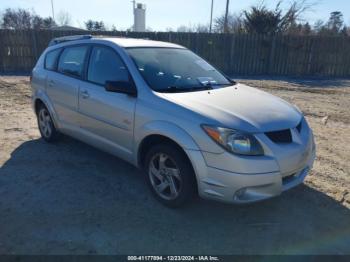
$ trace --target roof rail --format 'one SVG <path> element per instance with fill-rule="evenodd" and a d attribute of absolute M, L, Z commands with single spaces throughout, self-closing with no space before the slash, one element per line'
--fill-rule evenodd
<path fill-rule="evenodd" d="M 49 46 L 52 46 L 61 43 L 69 41 L 79 40 L 90 39 L 92 38 L 92 35 L 73 35 L 69 36 L 65 36 L 52 39 L 49 43 Z"/>

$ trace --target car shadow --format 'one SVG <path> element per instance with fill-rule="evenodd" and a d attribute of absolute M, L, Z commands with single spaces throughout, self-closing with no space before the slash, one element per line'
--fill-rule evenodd
<path fill-rule="evenodd" d="M 24 142 L 12 152 L 11 156 L 0 169 L 0 254 L 174 254 L 350 254 L 350 210 L 325 194 L 305 185 L 300 186 L 276 198 L 251 205 L 237 206 L 197 199 L 183 208 L 175 209 L 166 208 L 153 199 L 144 181 L 142 172 L 124 161 L 75 140 L 66 137 L 54 144 L 48 144 L 40 139 Z"/>

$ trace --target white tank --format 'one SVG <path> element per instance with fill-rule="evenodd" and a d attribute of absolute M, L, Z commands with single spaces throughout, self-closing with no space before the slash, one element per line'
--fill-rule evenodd
<path fill-rule="evenodd" d="M 146 13 L 146 7 L 144 4 L 138 3 L 137 3 L 135 8 L 134 9 L 134 31 L 139 32 L 145 32 L 146 30 L 146 23 L 145 19 Z"/>

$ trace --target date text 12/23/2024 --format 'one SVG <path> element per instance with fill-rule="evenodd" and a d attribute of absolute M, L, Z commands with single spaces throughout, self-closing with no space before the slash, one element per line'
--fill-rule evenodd
<path fill-rule="evenodd" d="M 128 261 L 165 261 L 163 262 L 170 261 L 220 261 L 219 257 L 215 256 L 210 256 L 204 255 L 202 256 L 129 256 L 127 257 Z"/>

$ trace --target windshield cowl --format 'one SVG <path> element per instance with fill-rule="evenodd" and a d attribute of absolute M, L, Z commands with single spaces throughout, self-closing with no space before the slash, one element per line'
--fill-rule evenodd
<path fill-rule="evenodd" d="M 185 87 L 186 88 L 174 86 L 170 86 L 170 87 L 163 89 L 158 89 L 154 91 L 158 92 L 169 93 L 188 92 L 199 91 L 207 90 L 211 90 L 214 89 L 210 86 L 203 86 Z"/>
<path fill-rule="evenodd" d="M 154 90 L 157 92 L 168 93 L 172 93 L 189 92 L 193 92 L 207 90 L 212 90 L 216 89 L 220 87 L 226 87 L 234 85 L 232 84 L 225 84 L 221 85 L 201 85 L 197 86 L 183 87 L 171 86 L 164 89 L 158 89 Z"/>

